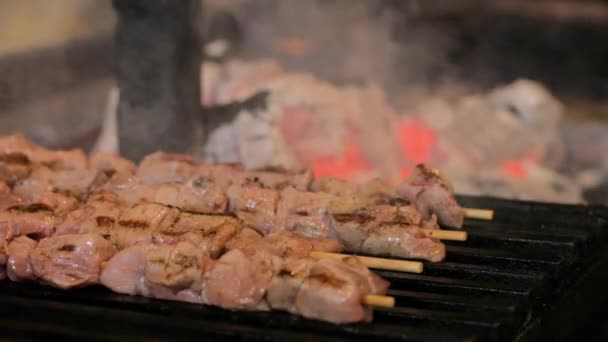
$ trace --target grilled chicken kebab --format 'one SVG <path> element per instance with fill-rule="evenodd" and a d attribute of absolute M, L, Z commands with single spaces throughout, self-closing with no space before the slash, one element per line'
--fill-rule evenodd
<path fill-rule="evenodd" d="M 385 293 L 388 285 L 355 259 L 316 261 L 307 257 L 311 251 L 339 252 L 342 248 L 355 252 L 411 257 L 440 261 L 446 255 L 443 244 L 424 235 L 420 228 L 437 228 L 436 217 L 444 222 L 458 215 L 441 206 L 457 204 L 440 198 L 453 199 L 449 186 L 434 173 L 399 189 L 396 194 L 379 181 L 356 185 L 331 179 L 313 180 L 311 172 L 287 172 L 279 170 L 247 171 L 236 165 L 200 165 L 187 156 L 159 152 L 146 157 L 139 166 L 112 154 L 97 154 L 88 161 L 81 151 L 49 151 L 28 141 L 20 135 L 0 138 L 0 266 L 0 277 L 7 276 L 16 281 L 37 280 L 63 289 L 100 283 L 117 292 L 216 305 L 231 309 L 262 310 L 277 309 L 338 323 L 369 320 L 371 311 L 360 303 L 363 295 Z M 427 198 L 425 207 L 408 198 Z"/>
<path fill-rule="evenodd" d="M 441 261 L 445 255 L 445 246 L 438 241 L 426 237 L 419 228 L 436 228 L 435 215 L 426 221 L 414 206 L 399 200 L 384 204 L 377 204 L 362 196 L 347 196 L 305 191 L 313 180 L 310 173 L 245 172 L 237 167 L 225 165 L 213 166 L 196 164 L 187 156 L 155 153 L 144 160 L 132 175 L 135 166 L 113 155 L 98 155 L 92 158 L 90 167 L 84 169 L 71 167 L 52 169 L 42 164 L 32 166 L 27 178 L 17 181 L 13 187 L 13 194 L 19 195 L 27 203 L 47 206 L 59 212 L 73 210 L 77 203 L 71 196 L 63 198 L 61 194 L 75 194 L 78 198 L 91 193 L 108 192 L 115 194 L 125 203 L 154 202 L 176 207 L 186 211 L 205 213 L 234 213 L 249 226 L 264 234 L 280 230 L 291 230 L 313 237 L 337 238 L 349 251 L 371 254 L 427 259 L 433 261 Z"/>

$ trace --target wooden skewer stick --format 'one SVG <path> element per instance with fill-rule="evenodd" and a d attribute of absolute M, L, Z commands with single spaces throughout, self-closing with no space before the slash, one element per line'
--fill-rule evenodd
<path fill-rule="evenodd" d="M 395 298 L 390 296 L 374 295 L 366 295 L 363 299 L 363 303 L 367 305 L 378 307 L 384 307 L 391 308 L 395 306 Z"/>
<path fill-rule="evenodd" d="M 442 240 L 463 241 L 467 241 L 467 232 L 465 231 L 443 230 L 435 229 L 422 229 L 423 233 L 428 237 L 437 239 Z"/>
<path fill-rule="evenodd" d="M 492 220 L 494 216 L 494 212 L 495 211 L 491 210 L 472 208 L 464 208 L 466 217 L 484 220 Z"/>
<path fill-rule="evenodd" d="M 415 261 L 397 260 L 382 258 L 359 256 L 355 256 L 363 264 L 370 268 L 404 272 L 415 273 L 422 273 L 423 269 L 423 263 Z M 347 257 L 352 257 L 352 255 L 322 252 L 311 252 L 310 256 L 317 259 L 324 258 L 330 258 L 343 259 Z"/>

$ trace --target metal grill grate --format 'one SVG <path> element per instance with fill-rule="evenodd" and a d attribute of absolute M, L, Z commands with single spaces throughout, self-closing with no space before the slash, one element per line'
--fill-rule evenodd
<path fill-rule="evenodd" d="M 269 340 L 358 340 L 383 339 L 456 341 L 469 340 L 525 340 L 552 339 L 572 333 L 608 298 L 601 287 L 608 279 L 608 223 L 608 208 L 574 206 L 511 201 L 476 197 L 460 197 L 465 206 L 495 209 L 495 218 L 492 222 L 469 220 L 464 224 L 470 238 L 465 242 L 448 242 L 447 260 L 438 264 L 425 263 L 424 273 L 419 275 L 393 272 L 377 272 L 392 282 L 389 295 L 396 296 L 396 308 L 375 310 L 374 323 L 339 326 L 305 319 L 283 313 L 232 312 L 212 307 L 118 295 L 100 287 L 65 292 L 41 285 L 0 282 L 0 336 L 56 337 L 86 339 L 175 339 L 186 338 Z"/>

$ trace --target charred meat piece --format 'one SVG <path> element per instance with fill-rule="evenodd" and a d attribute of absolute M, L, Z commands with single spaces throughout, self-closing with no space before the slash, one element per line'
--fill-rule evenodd
<path fill-rule="evenodd" d="M 332 215 L 335 221 L 335 228 L 338 240 L 342 243 L 345 249 L 353 252 L 366 253 L 376 255 L 387 255 L 408 258 L 419 258 L 436 262 L 442 260 L 445 256 L 445 246 L 440 242 L 426 237 L 419 228 L 422 224 L 429 228 L 437 228 L 433 221 L 423 222 L 417 211 L 410 206 L 404 206 L 376 205 L 369 209 L 352 214 L 336 214 Z"/>
<path fill-rule="evenodd" d="M 201 251 L 193 245 L 185 242 L 181 242 L 173 246 L 169 245 L 163 245 L 149 251 L 146 257 L 145 282 L 149 296 L 156 298 L 176 299 L 189 302 L 201 303 L 202 280 L 203 274 L 211 262 L 209 258 L 205 257 Z"/>
<path fill-rule="evenodd" d="M 265 235 L 277 228 L 276 215 L 277 206 L 279 201 L 279 193 L 274 190 L 265 188 L 260 184 L 254 181 L 246 180 L 241 183 L 234 183 L 228 188 L 227 194 L 229 201 L 229 211 L 234 213 L 250 227 Z"/>
<path fill-rule="evenodd" d="M 180 213 L 179 217 L 173 222 L 168 225 L 159 225 L 157 229 L 153 232 L 153 242 L 163 244 L 172 244 L 181 241 L 186 241 L 196 246 L 204 255 L 213 259 L 217 259 L 223 253 L 226 248 L 226 244 L 230 242 L 241 230 L 241 224 L 237 219 L 228 216 L 200 215 L 189 213 Z"/>
<path fill-rule="evenodd" d="M 55 232 L 56 224 L 58 219 L 53 212 L 45 208 L 37 207 L 26 207 L 24 208 L 17 208 L 10 210 L 0 212 L 0 233 L 3 231 L 7 232 L 6 236 L 28 236 L 35 239 L 51 236 Z M 8 241 L 11 239 L 7 237 Z"/>
<path fill-rule="evenodd" d="M 263 239 L 262 235 L 256 231 L 247 227 L 242 228 L 235 236 L 226 243 L 225 247 L 227 250 L 240 249 L 246 248 L 249 246 L 255 245 Z"/>
<path fill-rule="evenodd" d="M 6 182 L 10 184 L 13 184 L 20 180 L 24 179 L 28 177 L 31 170 L 31 163 L 29 159 L 26 155 L 19 153 L 5 153 L 0 155 L 0 181 Z"/>
<path fill-rule="evenodd" d="M 136 170 L 136 165 L 132 162 L 117 155 L 112 153 L 98 152 L 93 155 L 89 161 L 89 167 L 94 170 L 101 171 L 109 175 L 111 175 L 115 173 L 123 175 L 134 175 Z"/>
<path fill-rule="evenodd" d="M 272 309 L 285 311 L 296 314 L 298 313 L 298 308 L 296 305 L 296 300 L 305 278 L 309 275 L 311 267 L 316 261 L 311 258 L 285 258 L 280 269 L 273 278 L 269 286 L 267 294 L 267 301 Z"/>
<path fill-rule="evenodd" d="M 323 192 L 339 196 L 356 196 L 368 199 L 373 204 L 388 203 L 392 198 L 396 197 L 396 192 L 387 184 L 378 179 L 372 179 L 363 183 L 359 184 L 333 177 L 327 176 L 314 181 L 311 187 L 312 191 L 317 192 Z"/>
<path fill-rule="evenodd" d="M 6 155 L 19 154 L 25 156 L 30 162 L 43 164 L 54 169 L 85 169 L 87 164 L 85 155 L 81 150 L 57 151 L 51 151 L 33 143 L 27 139 L 21 134 L 15 134 L 0 138 L 0 155 Z"/>
<path fill-rule="evenodd" d="M 341 260 L 331 260 L 327 259 L 316 261 L 310 258 L 285 258 L 279 271 L 274 277 L 268 290 L 267 300 L 272 309 L 298 313 L 310 318 L 330 321 L 336 323 L 347 323 L 371 319 L 371 311 L 361 304 L 361 298 L 368 294 L 385 294 L 389 286 L 388 282 L 375 275 L 355 258 L 348 258 Z"/>
<path fill-rule="evenodd" d="M 157 152 L 146 156 L 138 166 L 136 174 L 144 183 L 149 184 L 178 183 L 184 183 L 191 179 L 199 177 L 205 178 L 212 181 L 223 189 L 227 189 L 234 179 L 236 179 L 235 175 L 242 170 L 240 167 L 232 165 L 202 165 L 198 163 L 189 155 L 165 153 L 163 152 Z"/>
<path fill-rule="evenodd" d="M 197 303 L 202 303 L 201 294 L 201 282 L 203 274 L 209 266 L 211 260 L 207 258 L 194 246 L 186 242 L 181 242 L 174 245 L 165 245 L 143 244 L 130 247 L 121 251 L 109 260 L 100 275 L 100 283 L 115 292 L 133 295 L 142 295 L 148 297 Z"/>
<path fill-rule="evenodd" d="M 372 310 L 361 303 L 363 296 L 372 293 L 368 280 L 358 272 L 353 271 L 343 261 L 330 259 L 321 259 L 311 266 L 308 276 L 304 280 L 297 294 L 295 305 L 298 312 L 304 317 L 323 320 L 335 323 L 344 323 L 364 321 L 372 321 Z"/>
<path fill-rule="evenodd" d="M 24 205 L 24 201 L 21 197 L 14 194 L 9 186 L 4 182 L 0 181 L 0 210 L 5 210 L 9 208 Z"/>
<path fill-rule="evenodd" d="M 298 233 L 287 231 L 280 231 L 269 234 L 258 242 L 250 245 L 254 248 L 269 248 L 272 252 L 275 255 L 283 257 L 307 257 L 314 251 L 337 253 L 341 252 L 342 248 L 341 244 L 336 240 L 331 239 L 313 238 L 308 238 Z"/>
<path fill-rule="evenodd" d="M 178 183 L 182 183 L 196 176 L 196 164 L 192 157 L 187 155 L 173 154 L 161 152 L 156 152 L 147 156 L 142 160 L 137 168 L 136 175 L 145 183 L 149 184 Z"/>
<path fill-rule="evenodd" d="M 142 183 L 137 181 L 132 181 L 122 184 L 113 186 L 107 190 L 113 192 L 126 203 L 134 204 L 144 202 L 160 203 L 169 206 L 173 206 L 185 211 L 189 211 L 201 213 L 225 213 L 227 205 L 227 198 L 224 192 L 216 185 L 204 178 L 195 178 L 184 184 L 159 184 L 155 185 Z"/>
<path fill-rule="evenodd" d="M 14 186 L 14 193 L 27 199 L 34 200 L 45 192 L 58 192 L 72 195 L 79 198 L 85 198 L 94 185 L 104 182 L 107 178 L 104 174 L 94 170 L 79 169 L 59 170 L 54 170 L 42 165 L 33 168 L 31 173 L 28 178 L 20 181 Z"/>
<path fill-rule="evenodd" d="M 312 183 L 313 177 L 312 172 L 307 169 L 295 172 L 289 172 L 285 170 L 261 169 L 263 170 L 248 171 L 242 170 L 237 176 L 238 183 L 247 180 L 261 183 L 264 187 L 276 190 L 281 190 L 286 187 L 293 187 L 299 191 L 308 191 Z"/>
<path fill-rule="evenodd" d="M 446 252 L 444 244 L 436 240 L 427 237 L 416 227 L 388 226 L 383 226 L 371 233 L 361 246 L 359 252 L 377 255 L 386 255 L 407 258 L 425 259 L 434 262 L 441 262 L 445 257 Z"/>
<path fill-rule="evenodd" d="M 229 309 L 254 310 L 269 310 L 268 305 L 265 300 L 265 296 L 272 279 L 280 267 L 281 259 L 263 250 L 259 251 L 245 251 L 236 249 L 228 252 L 215 262 L 204 276 L 202 296 L 205 303 Z"/>
<path fill-rule="evenodd" d="M 125 207 L 116 195 L 105 193 L 103 194 L 97 194 L 90 197 L 86 204 L 75 210 L 68 213 L 62 222 L 57 226 L 56 234 L 60 235 L 82 233 L 98 232 L 104 228 L 113 227 L 116 223 Z"/>
<path fill-rule="evenodd" d="M 98 282 L 103 263 L 110 259 L 116 252 L 114 246 L 100 235 L 95 233 L 79 234 L 56 236 L 42 239 L 30 254 L 30 261 L 35 274 L 39 278 L 44 282 L 59 288 L 66 289 L 94 284 Z"/>
<path fill-rule="evenodd" d="M 464 217 L 464 211 L 455 200 L 452 188 L 449 182 L 439 174 L 438 170 L 434 170 L 425 165 L 421 164 L 416 167 L 414 174 L 406 181 L 400 185 L 397 191 L 399 196 L 403 197 L 414 203 L 425 219 L 431 219 L 432 214 L 436 215 L 440 223 L 451 227 L 462 228 Z"/>
<path fill-rule="evenodd" d="M 330 195 L 302 192 L 289 187 L 281 191 L 281 199 L 277 208 L 277 225 L 283 229 L 297 232 L 309 237 L 330 238 L 335 236 L 333 222 L 329 214 L 328 207 L 334 197 Z"/>
<path fill-rule="evenodd" d="M 8 258 L 6 266 L 8 277 L 13 281 L 19 281 L 36 280 L 37 278 L 33 270 L 30 259 L 31 253 L 37 247 L 38 242 L 29 238 L 26 236 L 20 236 L 13 240 L 8 246 L 7 250 Z"/>

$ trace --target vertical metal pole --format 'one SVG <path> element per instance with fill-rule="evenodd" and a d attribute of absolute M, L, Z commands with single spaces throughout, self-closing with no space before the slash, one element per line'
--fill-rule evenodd
<path fill-rule="evenodd" d="M 116 38 L 118 84 L 120 91 L 120 102 L 118 108 L 118 130 L 120 154 L 137 162 L 145 155 L 158 150 L 187 153 L 191 152 L 196 143 L 196 118 L 201 113 L 200 96 L 200 77 L 202 40 L 200 34 L 200 29 L 202 13 L 200 0 L 114 0 L 114 7 L 118 15 Z"/>

